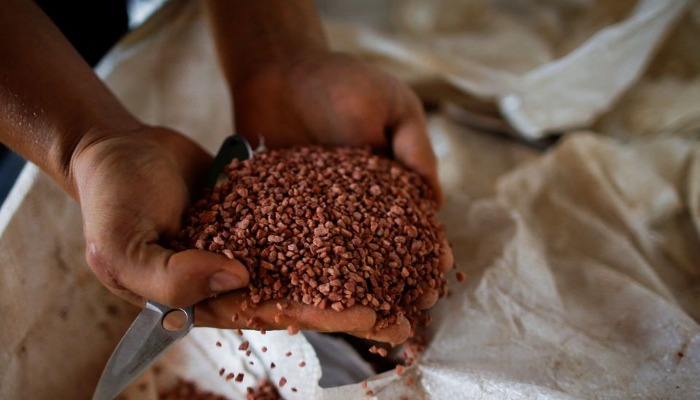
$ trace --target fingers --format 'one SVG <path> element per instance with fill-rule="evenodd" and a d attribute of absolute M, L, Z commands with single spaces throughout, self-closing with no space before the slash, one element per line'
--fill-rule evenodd
<path fill-rule="evenodd" d="M 424 294 L 417 299 L 415 303 L 418 308 L 422 310 L 426 310 L 432 308 L 436 303 L 440 296 L 437 290 L 426 287 L 423 288 Z M 442 273 L 445 273 L 452 269 L 454 265 L 453 255 L 450 247 L 446 240 L 442 244 L 444 251 L 439 261 L 438 267 Z"/>
<path fill-rule="evenodd" d="M 411 335 L 411 326 L 407 319 L 401 315 L 395 324 L 380 330 L 375 329 L 376 313 L 368 307 L 356 306 L 340 311 L 336 311 L 332 309 L 321 309 L 315 306 L 296 303 L 285 300 L 262 302 L 254 307 L 250 305 L 246 289 L 211 299 L 196 306 L 196 312 L 195 326 L 201 326 L 234 329 L 255 329 L 278 330 L 286 329 L 290 331 L 305 330 L 312 330 L 322 332 L 346 332 L 354 336 L 396 345 L 404 342 Z"/>
<path fill-rule="evenodd" d="M 392 148 L 396 159 L 423 177 L 435 192 L 435 198 L 439 207 L 442 203 L 442 192 L 437 173 L 437 164 L 428 135 L 424 114 L 419 101 L 415 95 L 407 89 L 399 91 L 399 98 L 395 113 L 390 119 L 395 121 L 393 125 Z"/>
<path fill-rule="evenodd" d="M 96 254 L 88 254 L 91 266 L 102 271 L 97 275 L 112 292 L 133 303 L 141 305 L 146 298 L 173 307 L 183 307 L 192 305 L 218 294 L 247 286 L 249 279 L 247 271 L 241 263 L 219 254 L 198 250 L 188 250 L 176 253 L 154 244 L 140 244 L 135 257 L 125 257 L 135 261 L 131 263 L 122 261 L 123 267 L 117 271 L 109 266 L 120 262 L 118 258 L 109 258 Z"/>
<path fill-rule="evenodd" d="M 447 241 L 448 240 L 444 240 L 443 245 L 442 245 L 445 250 L 442 255 L 440 259 L 439 266 L 440 271 L 444 273 L 448 272 L 450 270 L 454 267 L 454 258 L 451 247 Z"/>
<path fill-rule="evenodd" d="M 125 273 L 125 278 L 130 279 L 129 286 L 144 293 L 152 299 L 170 306 L 189 306 L 218 294 L 248 286 L 249 277 L 246 268 L 239 262 L 219 254 L 198 250 L 186 250 L 177 254 L 153 244 L 150 257 L 146 262 L 147 267 L 137 272 L 132 270 L 133 276 Z M 154 273 L 144 272 L 150 268 Z"/>
<path fill-rule="evenodd" d="M 439 294 L 437 290 L 428 288 L 424 290 L 424 294 L 417 298 L 415 304 L 418 308 L 422 310 L 426 310 L 433 307 L 436 303 L 439 297 Z"/>
<path fill-rule="evenodd" d="M 395 323 L 385 328 L 378 330 L 374 328 L 358 331 L 350 331 L 346 333 L 364 339 L 368 339 L 389 344 L 395 346 L 404 342 L 412 335 L 410 322 L 402 315 Z"/>
<path fill-rule="evenodd" d="M 224 328 L 249 328 L 273 330 L 292 328 L 318 331 L 322 332 L 365 331 L 370 329 L 374 326 L 376 319 L 376 313 L 368 307 L 355 306 L 339 312 L 329 308 L 324 309 L 311 305 L 300 304 L 286 300 L 262 302 L 254 306 L 250 305 L 247 290 L 241 290 L 212 299 L 197 305 L 195 322 L 197 326 L 206 326 Z"/>

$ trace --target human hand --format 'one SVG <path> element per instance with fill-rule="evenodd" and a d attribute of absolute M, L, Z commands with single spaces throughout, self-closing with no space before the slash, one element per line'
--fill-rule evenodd
<path fill-rule="evenodd" d="M 211 163 L 211 157 L 193 142 L 176 132 L 162 128 L 142 126 L 135 130 L 119 133 L 99 134 L 99 139 L 92 139 L 95 135 L 87 135 L 75 150 L 71 167 L 76 194 L 81 206 L 88 264 L 97 277 L 110 291 L 130 302 L 140 306 L 149 299 L 174 307 L 191 305 L 217 294 L 246 286 L 249 278 L 247 271 L 241 263 L 219 254 L 198 250 L 175 252 L 164 247 L 180 230 L 181 219 L 192 192 L 200 189 Z"/>
<path fill-rule="evenodd" d="M 283 147 L 295 145 L 314 144 L 353 146 L 370 146 L 376 150 L 391 154 L 404 165 L 420 174 L 433 188 L 438 204 L 442 198 L 435 157 L 428 137 L 424 113 L 419 99 L 408 87 L 391 76 L 350 56 L 326 51 L 315 51 L 307 54 L 258 66 L 255 70 L 233 84 L 234 109 L 236 130 L 254 144 L 262 137 L 267 147 Z"/>
<path fill-rule="evenodd" d="M 348 56 L 324 51 L 315 51 L 308 54 L 259 66 L 251 73 L 233 83 L 234 107 L 237 130 L 254 144 L 261 135 L 267 147 L 280 147 L 304 144 L 348 145 L 352 146 L 369 145 L 380 151 L 392 153 L 396 159 L 423 176 L 435 191 L 437 203 L 441 201 L 436 162 L 427 134 L 424 115 L 419 101 L 413 92 L 395 79 Z M 350 333 L 355 335 L 393 343 L 401 343 L 410 334 L 410 325 L 406 319 L 402 319 L 389 329 L 378 331 L 362 328 Z M 309 320 L 303 323 L 316 331 L 333 316 L 333 311 L 322 313 L 303 313 Z M 425 287 L 425 293 L 417 302 L 418 308 L 427 309 L 434 305 L 440 295 L 436 290 Z M 443 271 L 448 271 L 453 265 L 451 250 L 445 242 L 445 252 L 440 264 Z M 272 314 L 255 317 L 269 322 Z M 264 308 L 255 312 L 266 315 Z M 349 331 L 347 324 L 342 331 Z"/>
<path fill-rule="evenodd" d="M 406 317 L 399 318 L 396 323 L 383 329 L 376 329 L 375 324 L 377 317 L 375 311 L 369 307 L 358 305 L 339 311 L 330 308 L 322 309 L 315 306 L 298 303 L 286 299 L 277 301 L 271 300 L 252 306 L 247 291 L 238 290 L 227 294 L 213 298 L 199 304 L 196 309 L 195 325 L 225 328 L 280 330 L 291 328 L 295 330 L 312 330 L 322 332 L 344 332 L 358 337 L 396 345 L 404 342 L 412 333 L 412 328 Z M 425 295 L 418 307 L 424 309 L 431 308 L 437 298 L 437 293 L 433 291 L 434 295 Z M 441 261 L 440 268 L 445 272 L 451 264 L 451 253 Z"/>
<path fill-rule="evenodd" d="M 437 204 L 441 203 L 441 193 L 437 177 L 436 163 L 427 135 L 423 111 L 417 97 L 405 86 L 393 78 L 349 56 L 330 52 L 314 2 L 306 0 L 261 0 L 253 2 L 235 2 L 224 0 L 207 0 L 205 4 L 222 70 L 233 95 L 237 131 L 255 145 L 261 135 L 269 147 L 314 144 L 354 146 L 371 146 L 378 151 L 392 154 L 395 158 L 424 177 L 433 187 Z M 438 296 L 437 291 L 425 290 L 425 295 L 416 305 L 426 309 L 433 305 Z M 445 242 L 445 253 L 442 263 L 448 270 L 452 265 L 451 251 Z M 407 321 L 400 321 L 397 325 L 405 338 L 410 332 Z M 353 327 L 349 325 L 336 331 L 348 331 Z M 380 334 L 369 330 L 369 336 Z"/>

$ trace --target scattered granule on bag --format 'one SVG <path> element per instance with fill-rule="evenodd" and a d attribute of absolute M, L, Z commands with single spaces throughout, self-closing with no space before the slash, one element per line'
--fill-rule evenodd
<path fill-rule="evenodd" d="M 401 356 L 402 361 L 404 365 L 409 366 L 420 359 L 421 354 L 425 351 L 427 340 L 425 336 L 421 333 L 416 333 L 408 339 L 403 345 L 404 350 Z"/>
<path fill-rule="evenodd" d="M 456 280 L 459 282 L 464 282 L 466 279 L 466 275 L 465 273 L 461 271 L 457 271 L 456 274 Z"/>
<path fill-rule="evenodd" d="M 233 160 L 225 170 L 228 179 L 194 204 L 185 221 L 175 249 L 195 248 L 218 252 L 242 262 L 250 273 L 250 307 L 263 301 L 287 299 L 299 303 L 340 311 L 358 304 L 370 307 L 378 313 L 378 329 L 391 325 L 402 314 L 415 326 L 421 311 L 414 304 L 427 288 L 446 293 L 446 281 L 438 266 L 444 251 L 444 232 L 436 217 L 436 208 L 432 191 L 419 175 L 393 160 L 373 154 L 367 148 L 333 148 L 310 146 L 260 152 L 247 161 Z"/>
<path fill-rule="evenodd" d="M 248 393 L 246 399 L 249 400 L 281 400 L 283 399 L 280 395 L 277 389 L 274 384 L 269 381 L 265 379 L 261 379 L 257 386 L 252 394 Z"/>
<path fill-rule="evenodd" d="M 171 389 L 159 389 L 159 400 L 230 400 L 226 397 L 198 389 L 195 383 L 180 379 Z M 265 379 L 261 379 L 256 388 L 248 388 L 246 396 L 246 400 L 283 400 L 274 384 Z"/>

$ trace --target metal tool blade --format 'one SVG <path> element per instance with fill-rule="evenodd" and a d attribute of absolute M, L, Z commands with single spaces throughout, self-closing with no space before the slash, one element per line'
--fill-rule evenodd
<path fill-rule="evenodd" d="M 112 400 L 122 392 L 127 386 L 153 363 L 164 351 L 190 331 L 194 322 L 194 307 L 175 309 L 154 302 L 148 301 L 146 306 L 139 314 L 118 345 L 108 362 L 104 370 L 92 400 Z M 186 316 L 186 323 L 178 330 L 170 331 L 163 326 L 164 317 L 172 312 L 183 312 Z"/>
<path fill-rule="evenodd" d="M 233 159 L 245 160 L 253 156 L 253 151 L 249 143 L 243 138 L 239 136 L 230 136 L 225 139 L 212 163 L 211 173 L 208 180 L 208 187 L 213 188 L 221 179 L 225 178 L 224 169 Z"/>

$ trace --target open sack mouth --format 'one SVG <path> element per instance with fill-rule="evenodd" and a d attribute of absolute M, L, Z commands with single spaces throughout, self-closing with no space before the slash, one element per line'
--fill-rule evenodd
<path fill-rule="evenodd" d="M 611 7 L 571 2 L 533 5 L 526 10 L 512 2 L 397 1 L 382 5 L 383 23 L 376 27 L 368 16 L 363 25 L 348 23 L 368 13 L 343 13 L 347 21 L 325 18 L 326 33 L 334 49 L 355 54 L 407 81 L 431 105 L 427 127 L 438 162 L 445 203 L 438 213 L 430 201 L 429 188 L 419 178 L 362 149 L 308 148 L 291 153 L 268 151 L 253 163 L 236 163 L 228 170 L 231 180 L 193 206 L 177 246 L 209 250 L 244 261 L 252 278 L 245 304 L 228 315 L 232 329 L 195 328 L 121 394 L 131 400 L 190 398 L 380 399 L 545 398 L 695 398 L 700 391 L 699 237 L 700 153 L 697 140 L 700 87 L 695 39 L 697 7 L 685 1 L 624 3 Z M 31 163 L 24 169 L 0 213 L 0 302 L 5 320 L 0 341 L 0 398 L 89 398 L 108 357 L 138 311 L 102 288 L 86 266 L 80 207 Z M 200 3 L 172 0 L 113 48 L 95 70 L 125 106 L 147 123 L 174 127 L 213 153 L 232 128 L 230 101 Z M 388 326 L 400 315 L 416 327 L 424 317 L 433 319 L 422 339 L 396 349 L 373 342 L 310 331 L 279 315 L 293 302 L 336 312 L 367 306 Z M 444 295 L 427 314 L 410 307 L 427 287 Z M 274 302 L 269 321 L 280 330 L 260 330 L 252 313 L 266 301 Z M 434 267 L 442 251 L 443 235 L 451 245 L 456 271 L 441 272 Z M 555 133 L 561 138 L 546 148 L 522 144 L 547 140 Z M 286 174 L 304 176 L 304 185 L 290 184 Z M 369 258 L 390 272 L 373 274 Z M 333 15 L 332 3 L 320 7 Z"/>

